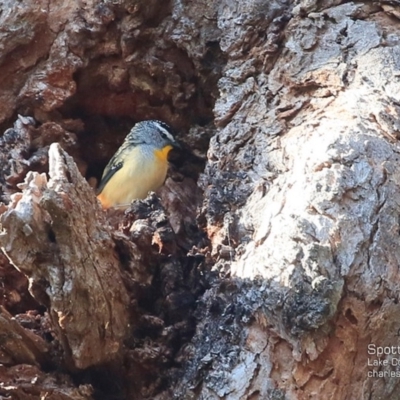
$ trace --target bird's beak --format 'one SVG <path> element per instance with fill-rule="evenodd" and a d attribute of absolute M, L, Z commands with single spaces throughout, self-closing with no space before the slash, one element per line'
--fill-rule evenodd
<path fill-rule="evenodd" d="M 176 141 L 172 142 L 174 143 L 171 143 L 174 148 L 180 150 L 182 149 L 182 145 Z"/>

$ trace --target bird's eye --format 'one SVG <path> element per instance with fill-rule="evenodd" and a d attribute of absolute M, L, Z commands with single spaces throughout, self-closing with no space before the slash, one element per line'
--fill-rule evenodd
<path fill-rule="evenodd" d="M 172 142 L 175 142 L 175 140 L 172 134 L 171 133 L 172 129 L 165 123 L 161 121 L 156 121 L 158 131 L 160 135 L 164 140 Z"/>

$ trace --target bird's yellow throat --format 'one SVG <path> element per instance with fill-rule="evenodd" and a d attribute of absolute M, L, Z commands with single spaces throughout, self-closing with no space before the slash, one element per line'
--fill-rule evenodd
<path fill-rule="evenodd" d="M 168 155 L 170 151 L 173 147 L 170 145 L 168 145 L 163 148 L 159 150 L 158 149 L 154 151 L 154 155 L 161 161 L 166 162 L 168 158 Z"/>

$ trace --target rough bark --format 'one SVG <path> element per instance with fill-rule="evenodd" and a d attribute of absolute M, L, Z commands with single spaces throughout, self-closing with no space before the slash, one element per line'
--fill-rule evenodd
<path fill-rule="evenodd" d="M 260 3 L 255 3 L 245 18 L 240 8 L 225 9 L 225 20 L 232 23 L 221 37 L 231 45 L 223 49 L 229 59 L 219 84 L 225 89 L 215 105 L 218 133 L 212 138 L 202 185 L 205 190 L 204 215 L 215 256 L 220 258 L 215 267 L 234 276 L 233 287 L 214 288 L 204 299 L 203 318 L 193 341 L 196 345 L 195 358 L 183 381 L 181 396 L 188 396 L 187 384 L 202 378 L 194 390 L 195 398 L 217 399 L 272 398 L 397 398 L 398 378 L 390 359 L 396 359 L 396 350 L 389 355 L 385 378 L 369 377 L 367 373 L 379 368 L 368 366 L 368 360 L 377 360 L 377 355 L 368 355 L 368 345 L 397 346 L 398 316 L 398 273 L 399 247 L 397 238 L 399 201 L 397 128 L 399 92 L 397 78 L 399 61 L 396 22 L 378 4 L 299 4 L 291 10 L 291 17 L 284 29 L 285 38 L 279 51 L 272 55 L 267 51 L 266 40 L 255 38 L 249 56 L 244 47 L 253 37 L 245 29 L 241 30 L 248 41 L 239 42 L 235 34 L 237 18 L 242 18 L 241 25 L 259 26 Z M 288 9 L 284 3 L 272 2 L 264 5 L 262 20 L 270 29 L 280 22 Z M 212 313 L 214 301 L 221 296 L 220 315 Z"/>
<path fill-rule="evenodd" d="M 54 328 L 65 353 L 65 359 L 70 369 L 74 367 L 81 369 L 107 362 L 113 359 L 120 350 L 121 344 L 126 335 L 128 322 L 127 311 L 128 299 L 118 269 L 119 263 L 110 234 L 104 227 L 104 220 L 92 190 L 78 171 L 73 161 L 57 144 L 53 144 L 49 151 L 49 182 L 44 174 L 28 173 L 24 183 L 19 185 L 23 192 L 14 194 L 6 212 L 1 215 L 1 222 L 4 233 L 0 239 L 3 250 L 14 266 L 24 273 L 29 279 L 31 292 L 37 300 L 48 308 Z"/>
<path fill-rule="evenodd" d="M 22 327 L 17 321 L 12 319 L 11 315 L 2 307 L 0 310 L 0 330 L 2 337 L 2 348 L 0 353 L 1 363 L 4 364 L 21 364 L 23 363 L 41 365 L 39 364 L 45 364 L 48 351 L 48 347 L 45 341 L 30 331 Z"/>
<path fill-rule="evenodd" d="M 61 374 L 54 374 L 54 376 L 47 375 L 37 367 L 30 365 L 23 364 L 7 368 L 1 364 L 0 368 L 0 395 L 4 398 L 9 398 L 21 400 L 42 399 L 44 398 L 54 400 L 85 400 L 92 399 L 92 389 L 90 385 L 79 385 L 79 387 L 75 388 L 69 377 Z"/>
<path fill-rule="evenodd" d="M 82 2 L 1 2 L 0 63 L 0 121 L 5 131 L 1 139 L 2 195 L 7 205 L 2 207 L 3 247 L 14 265 L 30 278 L 31 293 L 45 306 L 49 316 L 25 293 L 23 276 L 15 276 L 15 290 L 9 282 L 2 289 L 9 299 L 1 303 L 11 312 L 25 312 L 18 322 L 29 321 L 28 308 L 36 307 L 36 331 L 45 338 L 50 334 L 63 350 L 50 363 L 86 370 L 77 374 L 99 393 L 107 394 L 100 380 L 109 372 L 116 381 L 121 398 L 184 399 L 299 399 L 398 398 L 398 371 L 391 361 L 400 357 L 393 353 L 386 355 L 385 377 L 367 375 L 378 368 L 367 364 L 378 356 L 368 353 L 368 345 L 397 346 L 400 311 L 398 303 L 399 259 L 399 94 L 400 38 L 398 34 L 399 7 L 396 2 L 270 1 L 217 2 L 97 1 Z M 69 157 L 53 146 L 49 181 L 41 174 L 48 169 L 48 146 L 56 140 L 72 155 L 82 174 L 93 183 L 135 120 L 161 118 L 176 128 L 187 150 L 174 158 L 172 172 L 160 194 L 133 204 L 126 214 L 101 214 L 92 192 Z M 11 377 L 15 363 L 30 361 L 36 370 L 48 361 L 29 355 L 29 345 L 20 360 L 7 359 Z M 67 305 L 68 279 L 76 280 L 78 292 Z M 97 359 L 91 351 L 80 353 L 80 345 L 90 347 L 88 333 L 100 351 Z M 81 310 L 75 300 L 90 292 L 91 306 Z M 82 398 L 73 384 L 64 378 L 73 398 Z M 29 210 L 30 220 L 16 218 L 23 205 Z M 81 276 L 90 270 L 98 273 L 93 281 Z M 2 258 L 0 273 L 10 267 Z M 57 345 L 51 341 L 49 353 L 57 352 Z M 88 325 L 98 323 L 99 329 L 90 330 Z"/>

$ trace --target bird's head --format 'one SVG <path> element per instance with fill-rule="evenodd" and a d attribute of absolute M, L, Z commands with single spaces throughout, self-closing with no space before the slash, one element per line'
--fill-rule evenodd
<path fill-rule="evenodd" d="M 157 120 L 148 120 L 146 121 L 142 121 L 134 125 L 127 138 L 129 140 L 131 140 L 141 144 L 154 146 L 155 149 L 160 150 L 170 150 L 174 147 L 180 148 L 179 144 L 175 139 L 173 130 L 169 125 L 161 121 Z"/>

